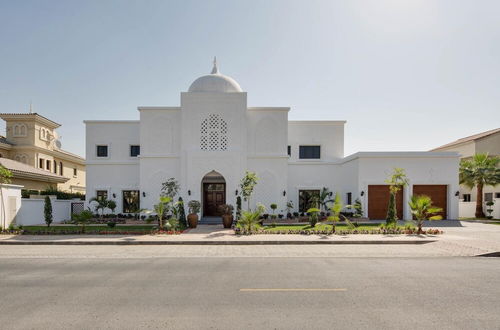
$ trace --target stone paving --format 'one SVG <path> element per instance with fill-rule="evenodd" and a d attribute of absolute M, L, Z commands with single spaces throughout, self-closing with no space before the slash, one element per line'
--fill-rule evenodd
<path fill-rule="evenodd" d="M 220 226 L 200 226 L 181 235 L 163 236 L 144 235 L 140 236 L 88 236 L 66 235 L 40 236 L 23 236 L 6 235 L 0 236 L 0 241 L 18 241 L 39 242 L 46 241 L 69 242 L 74 241 L 91 243 L 96 241 L 103 242 L 123 241 L 128 242 L 163 242 L 167 241 L 182 242 L 189 242 L 191 245 L 147 246 L 111 246 L 101 247 L 89 245 L 85 245 L 73 251 L 89 253 L 93 251 L 115 251 L 110 255 L 148 257 L 148 255 L 164 257 L 192 257 L 229 256 L 302 256 L 306 257 L 323 256 L 339 257 L 364 256 L 471 256 L 500 252 L 500 226 L 469 221 L 442 221 L 441 223 L 433 222 L 431 227 L 440 227 L 445 233 L 441 235 L 352 235 L 344 236 L 334 235 L 330 236 L 312 235 L 263 235 L 235 236 L 230 229 L 225 229 Z M 279 245 L 254 245 L 250 246 L 240 245 L 225 246 L 224 241 L 249 242 L 269 242 L 278 241 Z M 0 245 L 0 255 L 6 258 L 14 246 Z M 313 242 L 324 241 L 347 243 L 338 245 L 318 245 Z M 25 251 L 36 253 L 40 246 L 36 245 L 31 247 L 24 246 Z M 413 245 L 401 244 L 409 241 L 434 242 L 423 244 Z M 196 245 L 200 241 L 221 243 L 221 245 Z M 51 249 L 57 256 L 57 252 L 66 247 L 55 247 Z M 397 244 L 389 245 L 383 245 L 378 243 L 387 241 Z M 353 244 L 361 242 L 370 243 L 364 246 Z M 313 243 L 306 247 L 303 244 Z"/>

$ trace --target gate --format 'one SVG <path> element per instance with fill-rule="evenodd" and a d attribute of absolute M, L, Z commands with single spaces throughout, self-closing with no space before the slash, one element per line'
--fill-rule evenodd
<path fill-rule="evenodd" d="M 80 214 L 84 209 L 84 202 L 72 202 L 71 205 L 71 214 Z"/>

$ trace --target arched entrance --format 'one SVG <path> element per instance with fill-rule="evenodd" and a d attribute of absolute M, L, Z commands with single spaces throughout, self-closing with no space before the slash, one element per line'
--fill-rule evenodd
<path fill-rule="evenodd" d="M 226 183 L 224 177 L 219 173 L 215 171 L 211 171 L 204 176 L 201 183 L 202 185 L 202 189 L 203 217 L 220 216 L 219 210 L 219 206 L 226 203 Z"/>

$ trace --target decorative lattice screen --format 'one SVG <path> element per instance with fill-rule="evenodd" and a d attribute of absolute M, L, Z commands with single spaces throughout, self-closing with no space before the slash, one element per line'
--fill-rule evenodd
<path fill-rule="evenodd" d="M 201 150 L 210 151 L 222 151 L 227 150 L 228 144 L 228 140 L 227 136 L 228 128 L 227 123 L 217 114 L 210 114 L 207 118 L 202 121 L 201 125 L 201 129 L 200 146 Z"/>

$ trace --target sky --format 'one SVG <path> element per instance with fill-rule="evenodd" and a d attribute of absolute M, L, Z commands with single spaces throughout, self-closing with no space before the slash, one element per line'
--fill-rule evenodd
<path fill-rule="evenodd" d="M 406 0 L 342 1 L 324 0 L 175 1 L 77 0 L 51 1 L 0 0 L 0 112 L 28 112 L 31 101 L 34 111 L 61 124 L 58 130 L 64 149 L 85 156 L 85 120 L 139 119 L 138 106 L 179 106 L 180 92 L 185 91 L 196 78 L 210 72 L 213 57 L 217 56 L 220 72 L 234 78 L 248 94 L 248 106 L 290 106 L 290 120 L 346 120 L 345 155 L 360 151 L 386 151 L 427 150 L 469 135 L 500 127 L 500 1 L 432 1 Z M 5 134 L 5 124 L 1 123 L 0 134 Z"/>

